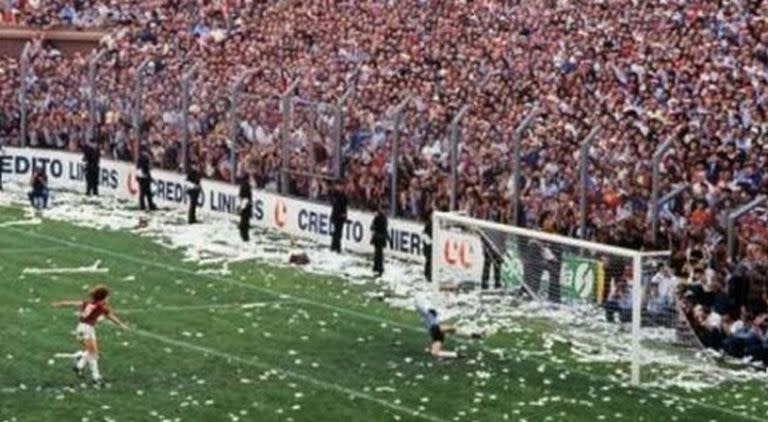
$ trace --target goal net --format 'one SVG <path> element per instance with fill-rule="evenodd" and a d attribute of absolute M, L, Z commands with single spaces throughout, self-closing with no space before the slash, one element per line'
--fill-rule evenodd
<path fill-rule="evenodd" d="M 698 340 L 681 311 L 682 301 L 678 294 L 678 283 L 668 266 L 669 251 L 642 252 L 599 244 L 470 218 L 452 213 L 433 213 L 432 281 L 441 292 L 455 291 L 459 294 L 479 295 L 482 303 L 502 303 L 494 312 L 509 312 L 510 307 L 515 308 L 514 318 L 533 327 L 540 327 L 546 341 L 562 341 L 570 346 L 575 356 L 585 361 L 615 365 L 619 377 L 634 384 L 646 382 L 651 371 L 644 371 L 641 380 L 641 368 L 660 362 L 679 362 L 678 356 L 691 355 L 691 350 L 698 347 Z"/>

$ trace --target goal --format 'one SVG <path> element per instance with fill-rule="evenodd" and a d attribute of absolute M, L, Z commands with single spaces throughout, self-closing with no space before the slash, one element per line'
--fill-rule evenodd
<path fill-rule="evenodd" d="M 641 384 L 641 368 L 657 359 L 668 362 L 671 355 L 690 354 L 690 347 L 697 346 L 697 340 L 680 311 L 677 281 L 668 266 L 670 251 L 643 252 L 611 246 L 474 219 L 454 213 L 434 212 L 433 219 L 432 280 L 440 291 L 457 291 L 461 294 L 473 294 L 497 304 L 491 312 L 508 313 L 510 306 L 515 309 L 514 317 L 519 323 L 542 328 L 544 340 L 560 339 L 569 343 L 574 354 L 588 362 L 602 362 L 614 364 L 624 369 L 620 377 L 634 385 Z"/>

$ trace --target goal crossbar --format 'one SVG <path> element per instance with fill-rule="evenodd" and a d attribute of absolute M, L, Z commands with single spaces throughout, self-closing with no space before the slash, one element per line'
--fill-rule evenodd
<path fill-rule="evenodd" d="M 433 212 L 433 219 L 445 220 L 450 221 L 468 226 L 500 231 L 519 236 L 524 236 L 535 239 L 576 248 L 592 250 L 608 254 L 630 258 L 638 256 L 643 257 L 659 257 L 668 256 L 671 252 L 667 250 L 657 251 L 641 251 L 615 246 L 577 239 L 557 234 L 546 233 L 485 220 L 480 220 L 454 213 L 442 212 Z"/>

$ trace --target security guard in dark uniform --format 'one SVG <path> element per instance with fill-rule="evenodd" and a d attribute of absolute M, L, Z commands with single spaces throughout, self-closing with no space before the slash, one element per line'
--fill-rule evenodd
<path fill-rule="evenodd" d="M 387 244 L 389 236 L 388 233 L 388 221 L 385 213 L 383 207 L 380 207 L 372 222 L 371 229 L 371 243 L 374 247 L 374 257 L 373 270 L 376 275 L 380 277 L 384 271 L 384 260 L 383 251 Z"/>
<path fill-rule="evenodd" d="M 151 184 L 150 160 L 149 153 L 146 147 L 142 147 L 140 150 L 140 154 L 137 163 L 137 175 L 136 177 L 139 184 L 139 208 L 144 211 L 148 206 L 150 211 L 153 211 L 157 209 L 152 199 Z"/>
<path fill-rule="evenodd" d="M 253 210 L 252 205 L 252 191 L 248 176 L 243 176 L 240 181 L 239 198 L 238 208 L 240 219 L 238 226 L 242 240 L 245 242 L 249 241 L 250 221 L 252 217 Z"/>
<path fill-rule="evenodd" d="M 433 233 L 432 224 L 432 211 L 426 211 L 424 219 L 424 227 L 422 235 L 423 251 L 425 259 L 424 273 L 426 280 L 432 282 L 432 231 Z"/>
<path fill-rule="evenodd" d="M 186 180 L 187 182 L 187 192 L 189 199 L 188 224 L 194 224 L 198 222 L 196 218 L 196 211 L 198 206 L 198 202 L 201 192 L 201 176 L 196 164 L 192 163 L 189 167 Z"/>
<path fill-rule="evenodd" d="M 334 188 L 330 193 L 330 200 L 332 209 L 330 218 L 333 226 L 332 234 L 331 251 L 341 253 L 341 240 L 344 228 L 347 221 L 347 213 L 348 199 L 341 183 L 337 183 Z"/>
<path fill-rule="evenodd" d="M 98 147 L 94 144 L 90 143 L 86 143 L 84 147 L 84 155 L 83 160 L 85 164 L 86 196 L 92 196 L 90 195 L 98 196 L 98 187 L 100 168 L 100 152 Z"/>

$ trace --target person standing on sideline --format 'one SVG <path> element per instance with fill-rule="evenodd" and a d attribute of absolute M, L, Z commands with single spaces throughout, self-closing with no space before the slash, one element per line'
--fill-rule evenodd
<path fill-rule="evenodd" d="M 100 168 L 100 152 L 98 147 L 92 143 L 86 143 L 84 147 L 84 155 L 83 160 L 85 164 L 86 196 L 92 196 L 90 195 L 98 196 L 98 187 Z"/>
<path fill-rule="evenodd" d="M 151 182 L 150 159 L 148 149 L 143 145 L 140 150 L 139 157 L 137 161 L 137 174 L 136 178 L 139 184 L 139 206 L 140 210 L 145 210 L 148 206 L 150 211 L 155 211 L 157 208 L 153 201 L 151 189 Z"/>
<path fill-rule="evenodd" d="M 31 183 L 31 190 L 28 194 L 31 206 L 35 209 L 36 213 L 40 213 L 43 209 L 47 208 L 49 195 L 48 184 L 48 179 L 43 167 L 33 169 L 30 185 Z"/>
<path fill-rule="evenodd" d="M 244 242 L 248 242 L 250 238 L 249 234 L 250 228 L 250 221 L 252 217 L 253 208 L 252 207 L 252 191 L 248 175 L 241 176 L 239 195 L 238 211 L 240 216 L 240 220 L 238 226 L 241 238 Z"/>
<path fill-rule="evenodd" d="M 423 252 L 425 259 L 424 275 L 428 283 L 432 281 L 432 216 L 432 210 L 427 210 L 424 219 L 424 229 L 422 234 Z"/>
<path fill-rule="evenodd" d="M 194 163 L 190 163 L 186 179 L 187 183 L 187 192 L 189 199 L 188 224 L 197 224 L 196 212 L 201 191 L 201 176 L 196 164 Z"/>
<path fill-rule="evenodd" d="M 383 207 L 379 207 L 377 213 L 374 218 L 371 227 L 371 243 L 374 247 L 374 256 L 373 271 L 377 277 L 382 277 L 384 270 L 384 260 L 383 251 L 387 244 L 389 236 L 388 233 L 388 221 Z"/>
<path fill-rule="evenodd" d="M 347 213 L 348 199 L 341 182 L 337 182 L 330 194 L 330 200 L 332 209 L 330 218 L 333 226 L 332 234 L 331 251 L 341 253 L 341 240 L 344 228 L 347 221 Z"/>

